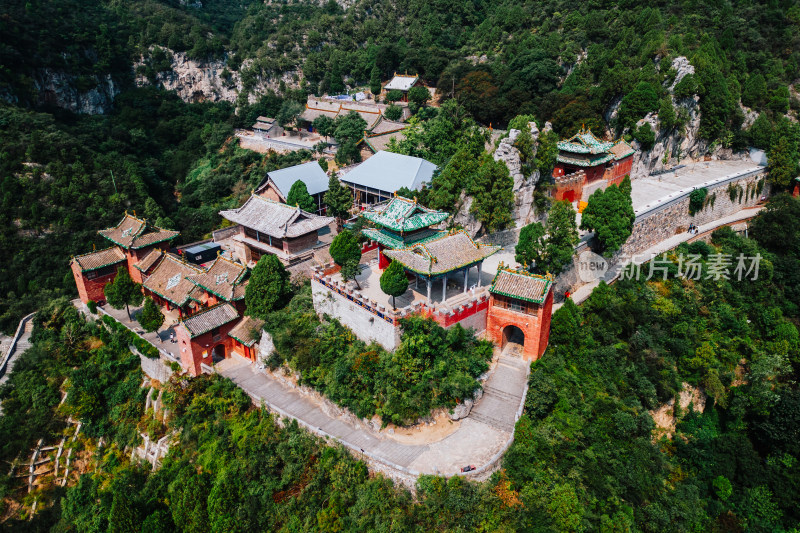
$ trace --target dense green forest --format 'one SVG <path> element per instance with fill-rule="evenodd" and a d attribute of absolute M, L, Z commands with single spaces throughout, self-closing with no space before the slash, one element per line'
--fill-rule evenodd
<path fill-rule="evenodd" d="M 144 410 L 145 391 L 137 360 L 127 349 L 127 338 L 85 321 L 67 301 L 54 301 L 35 316 L 34 346 L 20 360 L 2 396 L 0 461 L 22 460 L 40 437 L 51 443 L 63 435 L 69 415 L 83 422 L 82 435 L 71 445 L 83 460 L 81 474 L 65 488 L 45 485 L 24 498 L 27 506 L 38 500 L 38 510 L 32 521 L 16 510 L 3 526 L 10 531 L 523 531 L 796 531 L 800 523 L 796 502 L 800 496 L 800 413 L 797 267 L 800 200 L 780 196 L 752 223 L 750 240 L 725 228 L 714 233 L 712 243 L 683 244 L 671 253 L 666 280 L 624 279 L 611 286 L 601 285 L 580 308 L 569 302 L 554 314 L 549 352 L 533 365 L 524 413 L 516 427 L 516 440 L 503 461 L 503 468 L 482 484 L 425 476 L 418 481 L 416 497 L 382 477 L 369 475 L 366 466 L 341 449 L 323 444 L 291 423 L 281 428 L 270 414 L 251 405 L 248 397 L 230 382 L 214 376 L 175 380 L 167 386 L 163 401 L 170 414 L 165 421 Z M 694 281 L 678 276 L 680 254 L 698 254 L 705 265 L 716 254 L 763 255 L 757 279 L 704 278 Z M 699 386 L 708 396 L 702 413 L 694 403 L 677 411 L 672 437 L 655 428 L 652 411 L 672 399 L 686 386 Z M 131 463 L 129 447 L 139 443 L 138 431 L 157 438 L 174 431 L 174 444 L 159 470 Z M 22 500 L 26 491 L 3 470 L 0 479 L 7 514 L 11 501 Z"/>
<path fill-rule="evenodd" d="M 571 133 L 581 124 L 635 136 L 646 147 L 653 133 L 632 126 L 649 112 L 658 112 L 661 127 L 681 135 L 687 119 L 686 108 L 696 94 L 702 114 L 699 135 L 717 145 L 774 149 L 783 170 L 772 173 L 783 187 L 795 176 L 800 155 L 800 129 L 786 118 L 800 108 L 792 82 L 800 76 L 800 7 L 794 1 L 730 2 L 623 2 L 505 1 L 438 2 L 405 1 L 357 2 L 345 9 L 338 4 L 297 1 L 266 3 L 242 0 L 108 2 L 97 0 L 9 0 L 0 9 L 0 330 L 11 331 L 20 317 L 55 296 L 74 294 L 66 265 L 70 256 L 104 245 L 94 232 L 116 222 L 126 208 L 182 232 L 183 243 L 198 239 L 221 223 L 216 210 L 239 202 L 267 171 L 309 159 L 311 153 L 266 157 L 237 148 L 232 128 L 247 126 L 259 115 L 279 116 L 304 101 L 306 94 L 344 91 L 399 72 L 416 73 L 444 99 L 455 98 L 458 103 L 439 118 L 434 108 L 422 108 L 399 151 L 429 157 L 444 170 L 425 200 L 440 208 L 454 208 L 462 191 L 476 199 L 471 210 L 489 231 L 506 227 L 513 198 L 505 171 L 480 152 L 478 125 L 504 126 L 519 115 L 552 122 L 557 136 Z M 236 102 L 187 104 L 155 88 L 136 88 L 135 75 L 154 81 L 158 73 L 168 71 L 175 52 L 199 61 L 223 61 L 222 78 L 238 72 L 243 88 Z M 60 109 L 49 87 L 82 94 L 111 83 L 119 93 L 103 116 L 76 115 Z M 670 89 L 677 72 L 669 65 L 678 56 L 687 56 L 696 70 Z M 753 126 L 744 131 L 740 103 L 761 113 Z M 527 164 L 547 176 L 552 164 L 548 156 Z M 279 80 L 276 91 L 255 92 L 260 82 Z M 537 207 L 546 208 L 545 194 L 537 195 Z"/>

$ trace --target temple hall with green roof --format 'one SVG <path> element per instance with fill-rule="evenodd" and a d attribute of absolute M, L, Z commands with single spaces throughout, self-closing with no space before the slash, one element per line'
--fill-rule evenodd
<path fill-rule="evenodd" d="M 463 293 L 468 290 L 469 271 L 473 267 L 477 268 L 479 287 L 483 260 L 499 251 L 500 247 L 476 243 L 465 231 L 450 231 L 434 228 L 449 217 L 448 213 L 429 209 L 418 204 L 415 200 L 397 196 L 362 212 L 361 216 L 377 227 L 362 230 L 363 234 L 379 244 L 379 268 L 383 271 L 393 260 L 400 262 L 408 273 L 413 275 L 415 288 L 419 287 L 420 280 L 426 284 L 427 298 L 431 300 L 432 287 L 435 281 L 442 280 L 442 301 L 445 297 L 448 279 L 463 282 Z"/>
<path fill-rule="evenodd" d="M 589 129 L 582 128 L 579 132 L 568 139 L 557 142 L 558 151 L 557 162 L 552 174 L 556 183 L 555 200 L 586 201 L 595 190 L 603 189 L 612 184 L 618 185 L 630 172 L 632 168 L 635 149 L 622 138 L 615 141 L 606 141 L 599 138 Z"/>

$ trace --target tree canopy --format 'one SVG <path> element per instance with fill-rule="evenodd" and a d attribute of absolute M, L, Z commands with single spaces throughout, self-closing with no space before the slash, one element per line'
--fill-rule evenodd
<path fill-rule="evenodd" d="M 144 297 L 141 286 L 141 284 L 134 282 L 125 266 L 120 266 L 113 281 L 105 285 L 104 292 L 108 304 L 115 309 L 120 309 L 125 308 L 129 319 L 131 318 L 129 307 L 131 305 L 137 306 L 140 305 Z"/>
<path fill-rule="evenodd" d="M 336 173 L 332 172 L 329 178 L 328 189 L 324 196 L 324 201 L 327 207 L 329 214 L 337 218 L 337 224 L 341 226 L 341 221 L 349 216 L 349 212 L 353 205 L 353 198 L 350 189 L 340 182 Z"/>
<path fill-rule="evenodd" d="M 303 210 L 312 213 L 316 213 L 317 209 L 317 206 L 312 196 L 308 192 L 306 184 L 301 180 L 297 180 L 292 185 L 287 196 L 286 203 L 291 206 L 298 206 Z"/>
<path fill-rule="evenodd" d="M 160 308 L 151 297 L 146 297 L 144 300 L 144 305 L 137 319 L 143 329 L 147 332 L 153 332 L 158 330 L 163 325 L 165 318 Z"/>
<path fill-rule="evenodd" d="M 245 302 L 248 315 L 265 320 L 271 312 L 284 306 L 289 300 L 291 293 L 291 287 L 289 281 L 290 275 L 276 255 L 270 254 L 263 254 L 253 269 L 245 293 Z"/>
<path fill-rule="evenodd" d="M 408 280 L 403 265 L 397 261 L 392 261 L 380 276 L 380 286 L 382 291 L 386 294 L 392 297 L 392 303 L 394 309 L 395 307 L 395 297 L 403 295 L 408 290 Z"/>
<path fill-rule="evenodd" d="M 617 251 L 625 242 L 631 234 L 635 217 L 630 194 L 631 187 L 630 179 L 627 175 L 620 186 L 612 185 L 604 190 L 597 190 L 591 195 L 587 204 L 582 213 L 581 224 L 581 229 L 595 232 L 599 251 L 606 255 L 610 255 Z"/>

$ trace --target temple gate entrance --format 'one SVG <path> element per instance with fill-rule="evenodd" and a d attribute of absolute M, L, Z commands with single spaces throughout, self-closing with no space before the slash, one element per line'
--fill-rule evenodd
<path fill-rule="evenodd" d="M 525 341 L 525 336 L 523 331 L 518 327 L 514 325 L 508 325 L 503 329 L 502 338 L 502 352 L 511 355 L 520 356 L 523 352 Z"/>
<path fill-rule="evenodd" d="M 225 359 L 225 348 L 224 344 L 220 344 L 215 346 L 212 352 L 212 361 L 214 364 L 219 362 Z"/>

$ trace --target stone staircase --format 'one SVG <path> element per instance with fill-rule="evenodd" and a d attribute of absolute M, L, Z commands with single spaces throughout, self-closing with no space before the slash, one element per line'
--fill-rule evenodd
<path fill-rule="evenodd" d="M 493 373 L 484 385 L 484 394 L 471 411 L 468 418 L 504 431 L 512 432 L 516 422 L 516 414 L 522 401 L 530 363 L 519 358 L 511 357 L 505 354 L 500 356 Z"/>

